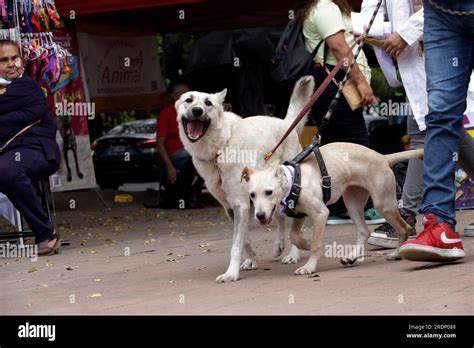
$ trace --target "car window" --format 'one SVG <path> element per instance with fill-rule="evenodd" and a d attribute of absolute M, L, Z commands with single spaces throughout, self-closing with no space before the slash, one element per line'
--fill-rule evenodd
<path fill-rule="evenodd" d="M 115 135 L 138 134 L 152 134 L 156 132 L 156 124 L 155 122 L 151 123 L 139 122 L 141 123 L 136 123 L 124 124 L 117 126 L 111 130 L 106 134 L 110 135 Z"/>

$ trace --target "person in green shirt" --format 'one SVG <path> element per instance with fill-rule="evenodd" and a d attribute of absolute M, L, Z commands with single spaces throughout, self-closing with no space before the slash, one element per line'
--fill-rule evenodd
<path fill-rule="evenodd" d="M 302 0 L 297 2 L 296 11 L 296 19 L 302 22 L 303 33 L 307 50 L 311 52 L 321 43 L 314 59 L 315 64 L 311 72 L 315 79 L 316 87 L 320 85 L 327 76 L 326 67 L 330 72 L 337 63 L 353 44 L 355 39 L 351 32 L 352 25 L 350 14 L 352 9 L 346 0 Z M 351 72 L 350 76 L 362 100 L 362 106 L 353 111 L 343 95 L 334 110 L 329 123 L 321 132 L 321 145 L 336 142 L 351 142 L 366 146 L 369 146 L 369 138 L 363 115 L 363 106 L 372 104 L 374 100 L 373 90 L 370 86 L 371 72 L 365 54 L 361 51 Z M 310 119 L 319 126 L 337 92 L 338 88 L 335 83 L 330 83 L 311 110 Z M 328 224 L 334 224 L 351 223 L 342 199 L 329 207 L 331 216 L 328 220 Z M 369 201 L 366 210 L 366 223 L 383 223 L 384 219 L 376 213 Z M 350 64 L 343 64 L 342 68 L 336 75 L 336 80 L 341 82 Z M 352 62 L 357 46 L 355 46 L 352 53 L 348 57 L 348 62 Z"/>

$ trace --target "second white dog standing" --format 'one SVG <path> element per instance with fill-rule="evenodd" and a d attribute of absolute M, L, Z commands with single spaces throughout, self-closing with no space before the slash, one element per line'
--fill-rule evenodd
<path fill-rule="evenodd" d="M 358 235 L 356 252 L 344 256 L 341 260 L 342 264 L 353 263 L 364 256 L 359 253 L 364 247 L 370 235 L 364 216 L 364 207 L 370 195 L 378 212 L 399 232 L 399 243 L 407 240 L 410 226 L 400 216 L 396 195 L 395 177 L 390 167 L 398 162 L 410 159 L 421 159 L 423 155 L 423 150 L 415 150 L 386 155 L 382 155 L 366 147 L 350 143 L 336 142 L 321 147 L 320 150 L 331 179 L 331 197 L 327 204 L 333 204 L 342 196 L 348 212 L 357 229 Z M 311 241 L 304 239 L 302 233 L 304 218 L 294 220 L 291 230 L 290 237 L 292 243 L 302 250 L 311 250 L 311 256 L 307 263 L 296 270 L 294 274 L 310 274 L 316 272 L 318 260 L 322 256 L 324 231 L 329 211 L 323 201 L 321 173 L 314 154 L 310 154 L 301 164 L 301 190 L 300 197 L 295 207 L 299 213 L 303 213 L 312 219 L 314 227 Z M 277 161 L 272 166 L 263 170 L 255 170 L 247 167 L 242 170 L 242 177 L 247 182 L 248 190 L 255 207 L 255 217 L 258 221 L 271 220 L 284 198 L 285 188 L 289 180 L 283 167 Z M 391 260 L 400 259 L 398 247 L 397 250 L 387 257 Z"/>

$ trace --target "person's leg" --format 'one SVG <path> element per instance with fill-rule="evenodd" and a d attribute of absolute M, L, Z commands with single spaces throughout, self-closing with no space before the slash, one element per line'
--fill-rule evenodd
<path fill-rule="evenodd" d="M 405 182 L 403 186 L 402 203 L 402 207 L 412 212 L 416 215 L 420 207 L 423 196 L 423 161 L 417 159 L 413 159 L 409 161 Z M 413 115 L 409 115 L 407 121 L 407 130 L 411 140 L 410 143 L 410 149 L 424 149 L 425 141 L 425 132 L 420 131 Z"/>
<path fill-rule="evenodd" d="M 472 62 L 473 44 L 469 33 L 464 31 L 469 28 L 462 25 L 458 17 L 446 14 L 432 7 L 426 0 L 425 3 L 424 19 L 425 61 L 426 69 L 429 113 L 426 117 L 427 130 L 426 132 L 424 162 L 424 194 L 421 209 L 422 214 L 434 214 L 438 221 L 443 221 L 454 227 L 455 223 L 454 200 L 455 195 L 454 174 L 457 154 L 459 148 L 463 114 L 466 108 L 467 90 L 472 69 Z"/>
<path fill-rule="evenodd" d="M 53 174 L 57 169 L 57 164 L 53 163 L 47 161 L 43 153 L 33 150 L 26 150 L 21 149 L 9 151 L 0 156 L 0 192 L 4 193 L 25 219 L 28 225 L 34 233 L 37 244 L 47 240 L 53 233 L 54 228 L 42 206 L 37 192 L 33 185 L 32 180 L 39 180 Z"/>
<path fill-rule="evenodd" d="M 423 161 L 419 160 L 409 160 L 408 167 L 403 187 L 402 200 L 402 207 L 400 213 L 402 217 L 412 228 L 409 235 L 413 237 L 417 234 L 415 228 L 416 222 L 416 216 L 422 200 L 423 192 Z M 388 248 L 396 248 L 399 243 L 398 233 L 390 224 L 385 223 L 375 229 L 368 240 L 368 244 Z M 407 121 L 407 131 L 411 139 L 411 149 L 424 149 L 425 132 L 420 131 L 413 115 L 409 115 Z"/>
<path fill-rule="evenodd" d="M 178 203 L 178 207 L 182 209 L 188 209 L 199 208 L 200 206 L 197 195 L 196 190 L 193 186 L 194 180 L 196 176 L 196 171 L 192 162 L 192 158 L 185 149 L 181 149 L 171 156 L 171 160 L 178 171 L 177 180 L 173 187 Z"/>
<path fill-rule="evenodd" d="M 401 256 L 409 260 L 418 261 L 451 261 L 466 257 L 459 234 L 454 231 L 455 219 L 454 203 L 455 199 L 454 172 L 459 150 L 463 115 L 466 105 L 467 90 L 473 65 L 474 18 L 468 18 L 451 15 L 434 8 L 428 0 L 424 0 L 424 19 L 425 65 L 427 76 L 427 84 L 429 112 L 426 118 L 427 129 L 425 143 L 424 166 L 424 194 L 420 211 L 424 214 L 424 229 L 415 240 L 402 243 L 400 249 Z M 456 1 L 440 0 L 443 6 L 456 10 L 474 11 L 474 3 Z"/>

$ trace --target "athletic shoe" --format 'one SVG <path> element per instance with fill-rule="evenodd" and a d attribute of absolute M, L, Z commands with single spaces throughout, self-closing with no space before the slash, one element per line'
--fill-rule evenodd
<path fill-rule="evenodd" d="M 327 221 L 326 224 L 329 225 L 335 225 L 348 224 L 352 224 L 353 222 L 349 216 L 347 212 L 345 212 L 339 215 L 333 215 L 329 216 Z"/>
<path fill-rule="evenodd" d="M 377 212 L 375 208 L 370 208 L 364 212 L 365 220 L 368 225 L 375 224 L 381 224 L 386 222 L 386 220 Z"/>
<path fill-rule="evenodd" d="M 380 226 L 376 228 L 369 238 L 367 243 L 371 245 L 392 249 L 397 248 L 399 241 L 399 236 L 397 231 L 388 223 L 385 223 Z M 400 209 L 400 213 L 402 217 L 411 227 L 409 237 L 414 238 L 416 235 L 415 224 L 416 226 L 416 213 L 409 210 L 405 208 Z"/>
<path fill-rule="evenodd" d="M 464 232 L 464 236 L 467 237 L 474 237 L 474 223 L 471 224 L 465 227 Z"/>
<path fill-rule="evenodd" d="M 416 239 L 411 241 L 407 241 L 401 244 L 400 253 L 403 258 L 413 261 L 438 262 L 454 261 L 466 257 L 460 237 L 447 223 L 440 223 L 436 221 L 436 217 L 432 214 L 427 214 L 424 219 L 424 229 Z"/>

